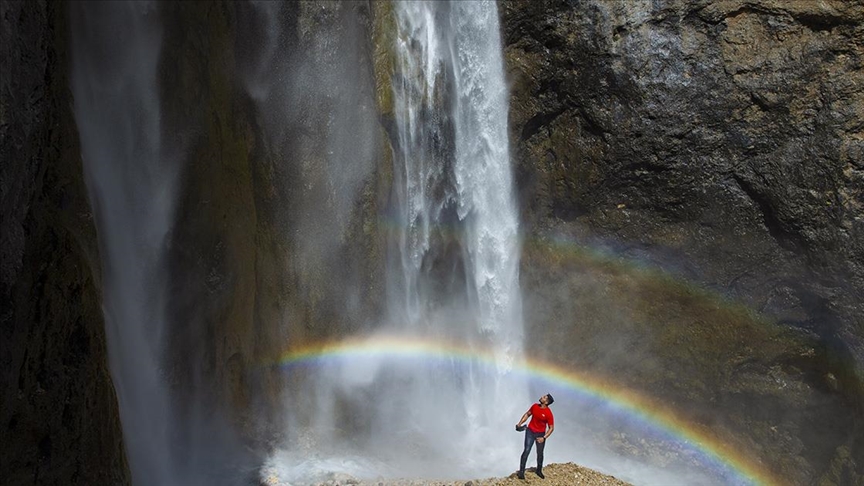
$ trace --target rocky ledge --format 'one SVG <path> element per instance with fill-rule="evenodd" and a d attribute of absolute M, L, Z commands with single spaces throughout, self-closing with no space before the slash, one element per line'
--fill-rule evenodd
<path fill-rule="evenodd" d="M 546 486 L 578 486 L 582 485 L 603 486 L 627 486 L 631 484 L 621 480 L 572 463 L 546 465 L 544 469 L 545 479 L 538 477 L 533 467 L 528 469 L 524 480 L 518 479 L 515 472 L 507 477 L 465 480 L 439 480 L 402 478 L 394 479 L 361 480 L 345 475 L 334 476 L 324 481 L 312 483 L 316 486 L 460 486 L 500 486 L 534 484 Z M 261 486 L 278 486 L 282 484 L 277 478 L 272 477 L 262 481 Z"/>

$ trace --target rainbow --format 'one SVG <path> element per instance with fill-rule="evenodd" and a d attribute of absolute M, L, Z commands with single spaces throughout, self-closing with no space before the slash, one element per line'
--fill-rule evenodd
<path fill-rule="evenodd" d="M 543 380 L 559 388 L 565 388 L 583 397 L 601 402 L 631 418 L 646 424 L 699 453 L 711 468 L 733 476 L 736 484 L 748 484 L 770 486 L 783 484 L 769 470 L 727 444 L 718 440 L 697 425 L 680 419 L 673 411 L 650 399 L 603 379 L 581 372 L 570 370 L 536 359 L 527 359 L 513 364 L 512 372 L 523 374 L 530 378 Z M 420 358 L 478 362 L 493 367 L 498 365 L 492 353 L 469 348 L 457 343 L 413 337 L 387 335 L 362 338 L 357 338 L 307 345 L 286 351 L 279 359 L 279 366 L 283 368 L 322 365 L 337 359 L 388 358 Z"/>

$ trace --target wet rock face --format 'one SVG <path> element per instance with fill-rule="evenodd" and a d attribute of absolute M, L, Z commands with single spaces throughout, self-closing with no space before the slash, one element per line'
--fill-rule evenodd
<path fill-rule="evenodd" d="M 514 85 L 512 115 L 525 215 L 536 228 L 551 220 L 589 225 L 591 232 L 674 253 L 686 274 L 768 309 L 777 316 L 824 334 L 862 332 L 852 317 L 863 309 L 854 292 L 864 289 L 861 192 L 864 187 L 861 130 L 864 95 L 861 64 L 864 9 L 859 2 L 725 2 L 582 2 L 544 2 L 530 9 L 523 3 L 505 3 L 503 10 L 509 64 Z M 861 359 L 860 337 L 850 343 Z M 829 308 L 812 315 L 818 301 Z"/>
<path fill-rule="evenodd" d="M 532 238 L 555 238 L 655 267 L 759 311 L 764 316 L 814 340 L 823 358 L 795 364 L 819 380 L 805 379 L 802 386 L 832 390 L 852 425 L 853 410 L 861 410 L 864 368 L 864 218 L 861 193 L 864 188 L 864 66 L 864 2 L 663 0 L 659 1 L 552 0 L 536 2 L 502 2 L 501 11 L 506 55 L 511 85 L 511 133 L 523 219 Z M 552 303 L 541 291 L 560 292 L 549 283 L 528 290 L 528 302 Z M 819 475 L 827 462 L 811 456 L 819 465 L 801 475 Z M 578 308 L 562 314 L 578 320 Z M 775 358 L 762 357 L 767 370 Z M 805 353 L 790 347 L 787 356 Z"/>
<path fill-rule="evenodd" d="M 181 413 L 200 407 L 221 412 L 238 434 L 226 448 L 233 454 L 235 442 L 252 443 L 256 449 L 285 429 L 278 423 L 284 416 L 284 377 L 274 365 L 288 347 L 348 332 L 371 320 L 382 300 L 382 249 L 378 229 L 377 142 L 370 142 L 378 132 L 366 40 L 364 4 L 321 1 L 280 3 L 188 2 L 161 5 L 160 13 L 165 34 L 159 73 L 166 139 L 183 150 L 184 177 L 178 195 L 177 219 L 169 248 L 171 283 L 171 332 L 168 341 L 172 391 L 181 397 Z M 215 442 L 205 434 L 200 440 Z"/>
<path fill-rule="evenodd" d="M 68 61 L 65 7 L 53 2 L 0 2 L 2 77 L 2 129 L 0 133 L 0 194 L 2 211 L 0 292 L 3 304 L 0 316 L 0 386 L 3 395 L 0 410 L 0 475 L 7 484 L 128 484 L 129 478 L 123 448 L 116 399 L 108 370 L 99 286 L 99 268 L 95 229 L 86 196 L 66 74 Z"/>
<path fill-rule="evenodd" d="M 862 312 L 860 292 L 864 287 L 861 192 L 864 185 L 861 130 L 864 94 L 861 62 L 864 10 L 860 2 L 654 2 L 547 2 L 530 8 L 524 3 L 505 3 L 503 10 L 508 58 L 514 86 L 512 115 L 525 216 L 536 227 L 553 220 L 591 228 L 591 232 L 671 254 L 664 259 L 651 250 L 643 256 L 669 264 L 675 259 L 686 275 L 728 292 L 791 323 L 811 328 L 822 335 L 847 334 L 861 366 L 861 322 L 852 318 Z"/>
<path fill-rule="evenodd" d="M 345 125 L 364 127 L 360 142 L 379 134 L 364 42 L 364 5 L 311 2 L 266 5 L 182 2 L 159 7 L 164 35 L 159 71 L 165 144 L 182 151 L 184 172 L 176 222 L 169 245 L 171 334 L 167 336 L 166 373 L 182 418 L 193 418 L 201 404 L 227 432 L 203 437 L 180 431 L 193 450 L 205 445 L 227 463 L 251 460 L 243 450 L 261 447 L 279 429 L 281 386 L 278 374 L 257 371 L 276 361 L 287 345 L 331 335 L 366 321 L 383 299 L 381 244 L 378 228 L 377 146 L 344 139 Z M 129 481 L 116 403 L 107 367 L 95 228 L 86 195 L 68 85 L 67 5 L 49 2 L 2 2 L 3 36 L 3 78 L 2 250 L 3 341 L 2 476 L 13 482 L 112 484 Z M 269 51 L 263 49 L 266 20 L 279 24 L 281 33 Z M 320 155 L 336 144 L 344 160 L 326 160 Z M 357 81 L 333 102 L 334 91 L 345 78 Z M 312 247 L 303 247 L 297 232 L 316 235 Z M 255 9 L 275 7 L 280 11 L 271 20 Z M 357 46 L 360 56 L 338 53 L 346 44 Z M 364 100 L 366 108 L 354 110 L 346 100 Z M 359 167 L 356 172 L 334 172 L 333 167 Z M 330 134 L 325 129 L 334 118 L 341 122 Z M 350 64 L 333 67 L 333 57 Z M 272 97 L 260 97 L 268 88 Z"/>

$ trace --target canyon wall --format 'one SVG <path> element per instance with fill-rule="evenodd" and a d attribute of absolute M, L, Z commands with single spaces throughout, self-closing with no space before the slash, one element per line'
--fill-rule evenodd
<path fill-rule="evenodd" d="M 743 437 L 776 471 L 794 483 L 846 484 L 861 475 L 864 453 L 860 442 L 864 356 L 864 217 L 861 204 L 864 185 L 864 70 L 864 6 L 862 2 L 756 1 L 551 1 L 502 3 L 503 27 L 512 86 L 511 127 L 527 242 L 523 270 L 527 318 L 542 345 L 552 346 L 566 361 L 615 376 L 634 387 L 696 411 L 691 419 L 728 436 Z"/>
<path fill-rule="evenodd" d="M 686 411 L 686 418 L 749 453 L 794 484 L 856 484 L 864 474 L 862 365 L 864 357 L 864 221 L 861 192 L 864 187 L 864 77 L 861 66 L 864 8 L 861 1 L 689 0 L 648 1 L 546 0 L 499 3 L 511 96 L 510 130 L 524 235 L 522 274 L 529 351 L 563 365 L 594 372 Z M 214 2 L 163 3 L 159 13 L 165 35 L 159 70 L 164 136 L 183 156 L 176 222 L 169 241 L 171 332 L 166 338 L 166 382 L 175 394 L 181 415 L 206 424 L 229 424 L 222 454 L 257 454 L 277 442 L 282 406 L 303 404 L 304 397 L 284 397 L 277 359 L 289 347 L 370 327 L 384 314 L 392 124 L 392 12 L 386 3 L 320 1 L 279 5 Z M 97 238 L 83 177 L 68 80 L 68 4 L 61 2 L 2 2 L 2 64 L 2 299 L 2 472 L 14 484 L 129 483 L 116 400 L 107 367 Z M 598 444 L 639 454 L 627 438 L 600 438 Z"/>
<path fill-rule="evenodd" d="M 2 129 L 0 133 L 0 206 L 2 213 L 0 290 L 2 301 L 0 353 L 2 376 L 0 475 L 9 484 L 129 484 L 129 479 L 114 389 L 108 372 L 104 325 L 101 307 L 100 260 L 93 217 L 87 199 L 68 80 L 68 44 L 67 11 L 63 2 L 0 2 L 2 74 Z"/>

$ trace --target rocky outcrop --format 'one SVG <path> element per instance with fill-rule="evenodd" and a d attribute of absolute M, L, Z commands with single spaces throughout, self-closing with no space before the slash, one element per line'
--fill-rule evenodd
<path fill-rule="evenodd" d="M 261 214 L 270 221 L 271 251 L 282 255 L 278 265 L 268 269 L 259 264 L 259 271 L 271 272 L 278 283 L 276 298 L 266 301 L 270 313 L 265 325 L 280 328 L 279 352 L 294 349 L 308 343 L 361 332 L 379 321 L 386 297 L 384 273 L 388 226 L 383 214 L 389 191 L 389 165 L 382 162 L 383 132 L 379 124 L 373 68 L 372 7 L 362 2 L 309 1 L 270 4 L 275 10 L 268 13 L 279 21 L 268 42 L 279 47 L 259 60 L 258 77 L 245 80 L 254 105 L 256 166 L 266 167 L 267 180 L 261 186 L 271 198 Z M 300 414 L 314 410 L 314 395 L 302 391 L 317 385 L 304 383 L 302 373 L 292 373 L 287 389 L 298 393 L 286 393 L 285 409 Z M 241 42 L 257 50 L 262 41 L 240 35 Z M 297 432 L 289 426 L 281 431 Z"/>
<path fill-rule="evenodd" d="M 528 230 L 523 276 L 530 325 L 562 334 L 546 343 L 572 342 L 569 361 L 604 372 L 691 409 L 708 410 L 700 420 L 750 437 L 760 458 L 788 472 L 791 482 L 806 483 L 826 478 L 833 463 L 846 458 L 844 477 L 860 477 L 864 451 L 860 440 L 864 369 L 864 220 L 862 216 L 864 79 L 864 6 L 863 2 L 699 1 L 629 2 L 553 1 L 501 3 L 507 61 L 512 85 L 511 128 L 523 218 Z M 770 376 L 794 386 L 776 393 L 756 383 Z M 756 311 L 752 316 L 717 314 L 736 302 Z M 720 364 L 708 366 L 708 354 Z"/>
<path fill-rule="evenodd" d="M 2 211 L 0 292 L 2 296 L 0 369 L 2 396 L 0 411 L 0 474 L 5 484 L 129 484 L 129 477 L 123 446 L 116 398 L 108 371 L 100 290 L 100 269 L 95 230 L 86 194 L 68 84 L 68 46 L 65 5 L 55 2 L 10 2 L 0 2 L 0 17 L 3 25 L 0 46 L 3 67 L 0 141 L 0 207 Z"/>
<path fill-rule="evenodd" d="M 267 436 L 265 424 L 278 424 L 279 397 L 276 376 L 260 369 L 260 364 L 277 360 L 281 336 L 278 328 L 262 324 L 273 320 L 269 309 L 278 300 L 279 280 L 272 274 L 282 261 L 272 240 L 270 222 L 260 208 L 271 201 L 266 167 L 257 166 L 252 106 L 245 95 L 237 75 L 237 21 L 234 5 L 228 2 L 183 2 L 160 5 L 158 11 L 163 32 L 159 76 L 163 144 L 174 154 L 183 170 L 176 196 L 177 208 L 166 252 L 170 301 L 167 305 L 169 331 L 165 337 L 166 381 L 180 426 L 172 445 L 188 465 L 197 461 L 212 464 L 185 472 L 191 477 L 215 484 L 231 484 L 246 481 L 255 464 L 254 451 L 263 449 Z"/>
<path fill-rule="evenodd" d="M 465 480 L 410 479 L 412 478 L 363 480 L 346 475 L 333 474 L 331 478 L 323 481 L 310 481 L 310 486 L 340 486 L 344 485 L 367 486 L 515 486 L 529 484 L 535 484 L 547 486 L 627 486 L 631 484 L 608 475 L 570 463 L 550 464 L 543 468 L 544 478 L 537 476 L 533 467 L 526 470 L 525 479 L 518 479 L 515 472 L 508 477 Z M 261 486 L 282 486 L 276 476 L 266 478 L 259 482 Z"/>

